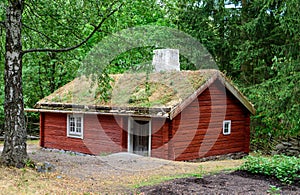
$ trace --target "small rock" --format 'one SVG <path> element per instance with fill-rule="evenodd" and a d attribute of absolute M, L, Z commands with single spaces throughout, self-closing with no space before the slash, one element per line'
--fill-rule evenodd
<path fill-rule="evenodd" d="M 285 146 L 288 146 L 289 147 L 293 145 L 289 142 L 283 142 L 281 143 Z"/>
<path fill-rule="evenodd" d="M 45 173 L 50 172 L 54 172 L 55 170 L 55 166 L 48 162 L 43 162 L 45 163 L 36 165 L 36 168 L 37 172 Z"/>
<path fill-rule="evenodd" d="M 277 149 L 275 150 L 282 150 L 286 148 L 283 144 L 279 144 L 278 145 L 277 144 L 275 148 Z"/>
<path fill-rule="evenodd" d="M 287 151 L 286 154 L 286 155 L 291 156 L 295 156 L 299 155 L 299 151 L 295 150 L 291 150 L 291 149 Z"/>
<path fill-rule="evenodd" d="M 293 150 L 300 151 L 300 147 L 294 146 L 293 146 L 289 149 Z"/>

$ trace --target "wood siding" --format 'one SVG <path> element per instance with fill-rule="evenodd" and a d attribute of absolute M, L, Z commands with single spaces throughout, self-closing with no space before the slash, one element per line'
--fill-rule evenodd
<path fill-rule="evenodd" d="M 67 114 L 55 113 L 41 113 L 41 120 L 40 118 L 41 130 L 40 134 L 41 136 L 41 146 L 48 148 L 55 148 L 60 149 L 80 152 L 89 154 L 93 154 L 97 155 L 103 153 L 107 153 L 118 152 L 123 151 L 121 144 L 122 134 L 122 129 L 120 124 L 122 123 L 122 118 L 118 117 L 103 115 L 84 115 L 84 139 L 77 138 L 73 138 L 67 137 Z"/>
<path fill-rule="evenodd" d="M 189 160 L 209 156 L 240 152 L 249 152 L 250 130 L 250 114 L 242 104 L 227 90 L 223 86 L 219 81 L 216 81 L 177 116 L 172 121 L 170 148 L 169 149 L 169 159 L 176 160 Z M 231 120 L 231 135 L 223 135 L 222 129 L 224 120 Z"/>
<path fill-rule="evenodd" d="M 169 134 L 168 136 L 169 129 L 169 125 L 170 121 L 167 119 L 156 118 L 152 118 L 151 123 L 152 129 L 151 144 L 152 142 L 151 152 L 151 156 L 154 157 L 166 159 L 168 159 L 168 148 Z"/>

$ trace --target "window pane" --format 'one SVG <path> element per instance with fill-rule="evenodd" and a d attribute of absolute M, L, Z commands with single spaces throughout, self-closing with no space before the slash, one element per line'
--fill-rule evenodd
<path fill-rule="evenodd" d="M 70 132 L 75 132 L 75 118 L 72 116 L 69 117 L 69 122 Z"/>
<path fill-rule="evenodd" d="M 70 132 L 75 132 L 75 127 L 74 126 L 70 126 Z"/>
<path fill-rule="evenodd" d="M 81 117 L 77 117 L 76 120 L 76 131 L 77 133 L 81 133 Z"/>
<path fill-rule="evenodd" d="M 230 131 L 231 121 L 224 121 L 223 124 L 223 134 L 226 134 L 224 135 L 229 134 L 230 134 Z"/>

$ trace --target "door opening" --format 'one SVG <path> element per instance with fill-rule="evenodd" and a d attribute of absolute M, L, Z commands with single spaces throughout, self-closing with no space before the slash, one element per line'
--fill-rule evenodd
<path fill-rule="evenodd" d="M 151 156 L 151 122 L 150 120 L 140 119 L 134 119 L 130 118 L 128 122 L 129 127 L 128 130 L 129 130 L 128 135 L 128 152 L 144 156 Z"/>

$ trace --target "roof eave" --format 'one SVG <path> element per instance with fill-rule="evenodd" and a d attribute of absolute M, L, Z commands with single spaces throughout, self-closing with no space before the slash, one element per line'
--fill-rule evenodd
<path fill-rule="evenodd" d="M 44 109 L 36 109 L 26 108 L 25 111 L 27 112 L 31 112 L 50 113 L 54 113 L 73 114 L 82 114 L 101 115 L 108 115 L 121 116 L 140 117 L 159 118 L 169 118 L 169 115 L 167 114 L 162 115 L 158 114 L 141 114 L 126 112 L 121 113 L 119 112 L 103 112 L 91 111 L 73 110 L 62 110 Z"/>
<path fill-rule="evenodd" d="M 218 77 L 218 78 L 227 89 L 243 104 L 251 114 L 255 115 L 256 113 L 256 111 L 253 105 L 233 84 L 231 84 L 230 80 L 226 78 L 223 74 L 219 74 Z"/>
<path fill-rule="evenodd" d="M 34 109 L 27 109 L 24 111 L 31 112 L 50 112 L 55 113 L 53 112 L 60 113 L 81 113 L 98 114 L 121 115 L 125 115 L 146 116 L 169 118 L 169 113 L 171 109 L 170 107 L 154 107 L 150 108 L 144 107 L 125 107 L 109 106 L 87 105 L 69 104 L 63 103 L 37 103 L 34 107 Z"/>

